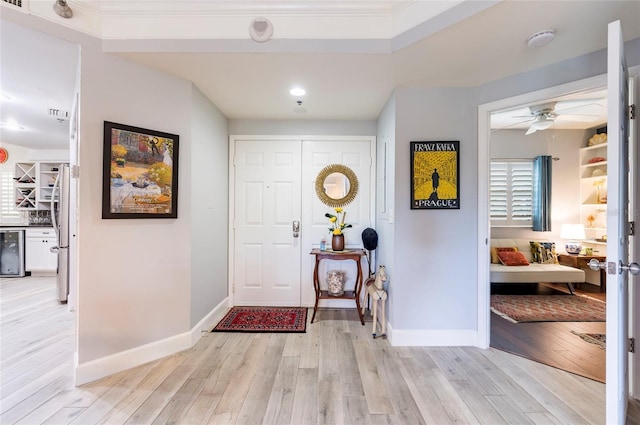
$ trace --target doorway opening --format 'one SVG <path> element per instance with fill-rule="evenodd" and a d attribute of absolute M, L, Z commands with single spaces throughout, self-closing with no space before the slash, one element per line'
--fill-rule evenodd
<path fill-rule="evenodd" d="M 11 166 L 7 168 L 14 178 L 20 168 L 18 164 L 31 164 L 36 172 L 31 182 L 34 202 L 25 203 L 15 210 L 25 218 L 21 223 L 27 230 L 37 226 L 40 230 L 54 233 L 52 216 L 56 215 L 60 218 L 58 205 L 57 189 L 53 187 L 61 164 L 78 165 L 78 108 L 80 84 L 80 45 L 9 21 L 3 21 L 1 28 L 2 38 L 13 42 L 2 45 L 3 115 L 10 112 L 21 131 L 2 132 L 3 144 L 11 154 Z M 20 361 L 16 363 L 18 374 L 21 367 L 37 364 L 46 365 L 54 349 L 59 362 L 48 376 L 53 383 L 56 379 L 72 379 L 77 358 L 77 341 L 75 333 L 77 316 L 75 312 L 76 303 L 77 255 L 76 240 L 77 179 L 70 183 L 70 258 L 68 269 L 70 276 L 70 292 L 67 304 L 60 304 L 56 279 L 60 269 L 56 256 L 48 249 L 32 251 L 32 275 L 19 282 L 25 292 L 25 297 L 12 299 L 25 304 L 11 304 L 30 313 L 27 326 L 41 314 L 49 319 L 38 328 L 43 331 L 35 333 L 26 328 L 15 329 L 23 343 L 14 354 Z M 60 246 L 58 237 L 49 237 L 52 242 Z M 28 367 L 29 371 L 39 376 L 36 369 Z M 11 189 L 11 195 L 21 192 Z M 30 349 L 37 346 L 43 349 Z"/>
<path fill-rule="evenodd" d="M 604 382 L 605 354 L 594 351 L 594 364 L 585 367 L 569 368 L 570 361 L 564 357 L 577 356 L 579 350 L 600 350 L 600 347 L 588 343 L 572 333 L 566 323 L 511 323 L 490 312 L 491 294 L 571 295 L 564 285 L 547 284 L 543 282 L 536 284 L 491 284 L 489 260 L 492 238 L 507 239 L 542 239 L 555 242 L 558 253 L 565 254 L 565 240 L 561 236 L 561 224 L 573 223 L 586 224 L 586 218 L 595 211 L 582 211 L 581 185 L 595 181 L 597 176 L 581 174 L 582 148 L 587 147 L 590 138 L 598 130 L 606 126 L 606 77 L 600 76 L 483 105 L 479 109 L 479 229 L 486 229 L 486 238 L 480 237 L 479 255 L 479 330 L 486 338 L 486 347 L 493 346 L 549 365 L 554 358 L 557 364 L 550 364 Z M 558 159 L 553 166 L 551 231 L 533 232 L 530 227 L 498 226 L 492 220 L 491 186 L 490 182 L 492 161 L 531 161 L 537 155 L 548 155 Z M 587 283 L 581 284 L 576 291 L 577 296 L 588 296 L 605 300 L 606 292 L 600 292 L 600 281 L 594 279 L 591 273 L 585 272 Z M 576 333 L 604 333 L 605 322 L 593 322 L 586 326 L 574 325 Z M 585 244 L 593 249 L 606 250 L 606 244 Z M 593 232 L 601 232 L 606 235 L 606 229 L 594 227 Z M 566 338 L 556 334 L 567 332 Z M 576 353 L 568 354 L 574 348 Z"/>

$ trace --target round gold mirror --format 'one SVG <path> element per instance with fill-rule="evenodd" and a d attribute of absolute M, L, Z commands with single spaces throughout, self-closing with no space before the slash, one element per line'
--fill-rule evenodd
<path fill-rule="evenodd" d="M 339 164 L 333 164 L 327 166 L 320 171 L 316 179 L 315 185 L 318 198 L 326 205 L 332 207 L 341 207 L 348 204 L 354 200 L 357 194 L 358 188 L 358 180 L 355 174 L 349 167 Z"/>

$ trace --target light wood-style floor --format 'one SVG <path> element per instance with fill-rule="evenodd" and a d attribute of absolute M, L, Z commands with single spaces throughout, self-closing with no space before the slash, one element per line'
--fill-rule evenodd
<path fill-rule="evenodd" d="M 5 424 L 291 424 L 561 424 L 604 424 L 604 388 L 603 384 L 497 350 L 455 347 L 391 347 L 385 339 L 371 339 L 370 327 L 360 325 L 355 310 L 320 310 L 315 324 L 309 324 L 305 334 L 255 334 L 207 333 L 193 348 L 142 366 L 75 388 L 72 382 L 73 332 L 74 315 L 55 302 L 55 282 L 50 278 L 3 279 L 0 285 L 1 329 L 1 354 L 0 423 Z M 640 424 L 640 406 L 632 402 L 628 424 Z"/>

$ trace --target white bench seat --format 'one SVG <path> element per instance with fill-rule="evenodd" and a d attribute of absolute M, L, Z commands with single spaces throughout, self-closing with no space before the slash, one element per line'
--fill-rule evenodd
<path fill-rule="evenodd" d="M 531 240 L 543 242 L 543 240 L 531 239 L 491 239 L 491 247 L 517 247 L 518 251 L 521 251 L 530 263 L 528 266 L 507 266 L 500 264 L 490 264 L 490 283 L 566 283 L 572 293 L 573 291 L 572 283 L 581 283 L 585 282 L 585 273 L 583 270 L 558 264 L 541 264 L 532 262 L 532 255 L 530 245 Z"/>

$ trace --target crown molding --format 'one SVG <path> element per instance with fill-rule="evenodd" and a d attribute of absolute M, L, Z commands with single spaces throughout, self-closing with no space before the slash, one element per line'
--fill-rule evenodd
<path fill-rule="evenodd" d="M 249 26 L 252 20 L 258 17 L 268 18 L 274 25 L 274 34 L 269 43 L 278 40 L 296 40 L 300 43 L 309 40 L 350 41 L 362 40 L 366 45 L 378 40 L 379 46 L 372 50 L 385 49 L 391 42 L 395 47 L 414 42 L 416 36 L 406 37 L 393 43 L 394 39 L 412 30 L 414 34 L 422 33 L 415 30 L 427 22 L 433 22 L 443 15 L 449 16 L 462 7 L 477 9 L 478 4 L 495 4 L 497 0 L 459 0 L 442 2 L 438 1 L 400 0 L 367 1 L 361 0 L 342 1 L 262 0 L 241 1 L 233 0 L 185 0 L 177 1 L 155 0 L 111 0 L 107 1 L 85 0 L 67 0 L 74 14 L 72 19 L 62 19 L 53 12 L 52 2 L 43 0 L 23 0 L 25 12 L 104 40 L 208 40 L 217 43 L 226 40 L 249 40 Z"/>

